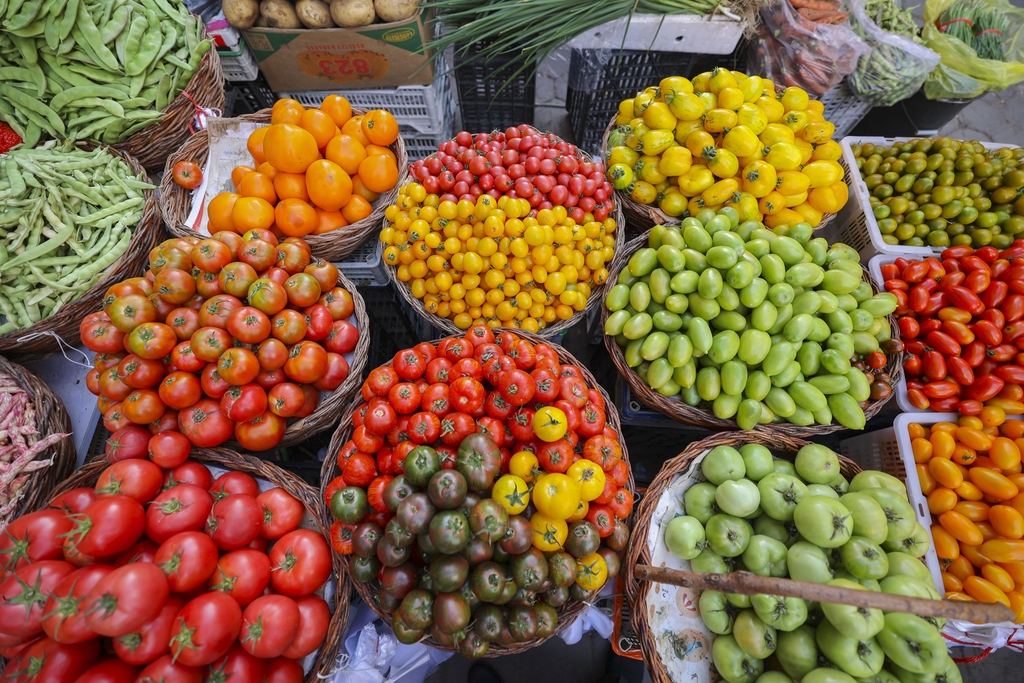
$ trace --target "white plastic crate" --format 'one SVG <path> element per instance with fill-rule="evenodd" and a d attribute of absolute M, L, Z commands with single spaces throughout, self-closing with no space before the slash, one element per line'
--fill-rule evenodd
<path fill-rule="evenodd" d="M 727 55 L 733 51 L 743 34 L 745 22 L 730 15 L 701 16 L 680 14 L 668 15 L 635 13 L 594 27 L 576 36 L 569 41 L 568 46 L 583 49 L 608 49 L 646 50 L 664 52 L 688 52 L 704 54 Z"/>
<path fill-rule="evenodd" d="M 834 138 L 841 138 L 846 136 L 863 118 L 873 106 L 862 102 L 850 89 L 845 79 L 819 97 L 825 109 L 823 113 L 824 118 L 835 126 Z"/>
<path fill-rule="evenodd" d="M 382 246 L 377 236 L 373 235 L 362 244 L 342 262 L 334 262 L 336 266 L 346 277 L 357 285 L 370 286 L 388 286 L 388 278 L 382 255 Z"/>
<path fill-rule="evenodd" d="M 239 48 L 232 52 L 218 50 L 224 76 L 226 81 L 253 81 L 258 77 L 259 73 L 258 63 L 254 56 L 245 43 L 244 39 L 239 38 Z"/>

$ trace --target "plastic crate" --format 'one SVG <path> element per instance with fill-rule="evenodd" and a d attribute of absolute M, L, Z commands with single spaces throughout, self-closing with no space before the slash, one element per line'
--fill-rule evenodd
<path fill-rule="evenodd" d="M 262 74 L 258 74 L 255 79 L 245 82 L 234 81 L 226 85 L 227 95 L 235 97 L 229 112 L 225 112 L 225 116 L 236 116 L 254 113 L 263 109 L 271 108 L 276 100 L 276 96 L 269 86 Z"/>
<path fill-rule="evenodd" d="M 524 66 L 516 53 L 469 61 L 457 54 L 454 59 L 454 73 L 457 85 L 460 105 L 462 128 L 473 133 L 501 130 L 522 124 L 534 124 L 536 93 L 536 63 L 530 63 Z M 487 42 L 478 42 L 469 48 L 467 54 L 474 55 L 486 46 Z"/>
<path fill-rule="evenodd" d="M 259 76 L 259 68 L 256 59 L 245 43 L 240 37 L 238 49 L 233 51 L 218 50 L 218 55 L 220 59 L 225 80 L 230 81 L 252 81 Z"/>
<path fill-rule="evenodd" d="M 339 270 L 350 280 L 358 286 L 385 287 L 389 284 L 385 265 L 382 258 L 382 246 L 376 235 L 372 235 L 343 261 L 335 263 Z"/>
<path fill-rule="evenodd" d="M 834 138 L 842 138 L 849 134 L 871 109 L 872 105 L 862 102 L 848 87 L 845 79 L 821 96 L 820 100 L 824 106 L 824 118 L 835 126 Z"/>

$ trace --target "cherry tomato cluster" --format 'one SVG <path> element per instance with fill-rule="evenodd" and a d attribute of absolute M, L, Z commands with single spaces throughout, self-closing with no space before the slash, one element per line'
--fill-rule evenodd
<path fill-rule="evenodd" d="M 109 287 L 101 311 L 86 316 L 80 324 L 81 341 L 95 353 L 94 368 L 87 375 L 88 388 L 98 399 L 105 426 L 111 433 L 129 424 L 148 425 L 151 432 L 181 431 L 195 447 L 213 447 L 233 438 L 248 451 L 264 451 L 281 443 L 289 418 L 305 418 L 317 409 L 321 392 L 333 392 L 349 377 L 349 364 L 344 356 L 355 349 L 360 333 L 350 320 L 355 309 L 352 294 L 338 285 L 339 272 L 332 263 L 311 258 L 309 245 L 299 237 L 279 239 L 268 230 L 253 230 L 243 235 L 220 231 L 210 238 L 188 237 L 167 240 L 150 252 L 147 273 Z"/>
<path fill-rule="evenodd" d="M 320 533 L 301 526 L 306 511 L 302 503 L 282 488 L 261 489 L 257 480 L 244 472 L 228 471 L 216 477 L 202 462 L 190 459 L 191 443 L 176 431 L 151 435 L 145 428 L 133 425 L 117 430 L 107 442 L 107 466 L 92 487 L 75 488 L 55 497 L 45 509 L 14 519 L 0 539 L 0 655 L 9 660 L 2 680 L 90 683 L 149 681 L 199 682 L 232 678 L 257 683 L 302 683 L 304 676 L 300 661 L 316 651 L 325 638 L 331 618 L 329 606 L 319 594 L 332 573 L 331 547 Z"/>
<path fill-rule="evenodd" d="M 979 415 L 985 405 L 997 407 L 1012 415 L 1024 414 L 1024 269 L 1019 260 L 1024 256 L 1024 240 L 1019 240 L 1002 253 L 993 247 L 974 249 L 968 246 L 956 246 L 943 251 L 941 257 L 915 261 L 902 258 L 881 267 L 885 289 L 896 295 L 900 303 L 896 311 L 901 336 L 908 354 L 904 367 L 908 377 L 908 400 L 917 408 L 942 412 L 955 410 L 964 415 Z"/>
<path fill-rule="evenodd" d="M 590 213 L 596 221 L 603 221 L 614 214 L 613 188 L 604 176 L 605 168 L 603 162 L 591 160 L 573 145 L 552 134 L 544 134 L 524 124 L 501 132 L 472 134 L 463 130 L 451 140 L 440 144 L 437 152 L 410 165 L 411 174 L 426 188 L 428 194 L 440 195 L 442 201 L 474 200 L 485 193 L 497 198 L 504 196 L 527 199 L 534 211 L 563 205 L 574 222 L 583 223 L 585 214 Z"/>

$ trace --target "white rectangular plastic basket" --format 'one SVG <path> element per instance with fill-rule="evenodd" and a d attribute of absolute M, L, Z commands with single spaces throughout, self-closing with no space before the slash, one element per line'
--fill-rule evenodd
<path fill-rule="evenodd" d="M 218 50 L 224 76 L 226 81 L 233 81 L 246 82 L 255 80 L 259 74 L 258 63 L 250 49 L 246 45 L 244 39 L 239 38 L 238 50 L 230 52 Z"/>
<path fill-rule="evenodd" d="M 388 285 L 388 278 L 385 265 L 382 258 L 382 247 L 380 241 L 375 236 L 371 236 L 343 261 L 334 263 L 347 278 L 357 285 L 383 287 Z"/>

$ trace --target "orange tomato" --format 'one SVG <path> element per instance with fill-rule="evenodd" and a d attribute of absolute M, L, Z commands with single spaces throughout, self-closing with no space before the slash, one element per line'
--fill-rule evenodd
<path fill-rule="evenodd" d="M 305 110 L 305 107 L 295 100 L 290 98 L 287 98 L 276 101 L 272 109 L 271 124 L 285 123 L 298 125 Z"/>
<path fill-rule="evenodd" d="M 974 523 L 982 533 L 984 541 L 982 542 L 999 538 L 999 536 L 989 521 L 979 521 Z"/>
<path fill-rule="evenodd" d="M 955 576 L 947 572 L 943 572 L 942 575 L 944 589 L 947 591 L 961 591 L 963 587 L 962 581 Z"/>
<path fill-rule="evenodd" d="M 974 522 L 979 522 L 989 519 L 989 507 L 985 502 L 967 501 L 959 501 L 953 509 Z"/>
<path fill-rule="evenodd" d="M 234 204 L 231 215 L 233 225 L 236 232 L 242 233 L 254 229 L 269 229 L 274 223 L 274 207 L 264 199 L 259 197 L 239 197 Z"/>
<path fill-rule="evenodd" d="M 271 178 L 258 171 L 246 175 L 238 187 L 239 194 L 244 197 L 259 197 L 265 200 L 272 205 L 276 204 L 278 199 L 273 181 Z"/>
<path fill-rule="evenodd" d="M 329 160 L 337 164 L 351 176 L 358 173 L 359 165 L 367 156 L 365 147 L 355 138 L 346 134 L 335 136 L 328 142 L 324 156 Z"/>
<path fill-rule="evenodd" d="M 394 116 L 386 110 L 378 109 L 369 111 L 362 117 L 361 126 L 364 136 L 373 144 L 383 146 L 390 145 L 398 139 L 399 131 L 399 126 Z"/>
<path fill-rule="evenodd" d="M 997 396 L 999 398 L 1016 401 L 1021 401 L 1024 397 L 1024 389 L 1020 385 L 1012 384 L 1006 384 Z"/>
<path fill-rule="evenodd" d="M 392 159 L 385 155 L 370 155 L 360 163 L 358 175 L 362 178 L 364 185 L 371 191 L 382 193 L 392 189 L 398 182 L 398 168 Z"/>
<path fill-rule="evenodd" d="M 381 154 L 390 157 L 397 166 L 397 156 L 387 147 L 371 144 L 366 147 L 367 155 Z"/>
<path fill-rule="evenodd" d="M 986 556 L 998 563 L 1010 563 L 1024 561 L 1024 540 L 1000 539 L 996 539 L 985 542 L 982 546 L 982 551 Z"/>
<path fill-rule="evenodd" d="M 232 219 L 232 214 L 233 208 L 240 195 L 235 193 L 225 192 L 217 195 L 211 200 L 207 207 L 208 219 L 208 229 L 211 234 L 224 230 L 229 231 L 234 231 L 234 225 Z"/>
<path fill-rule="evenodd" d="M 941 422 L 931 425 L 931 433 L 933 434 L 937 431 L 947 431 L 954 435 L 959 426 L 955 423 L 951 422 Z"/>
<path fill-rule="evenodd" d="M 943 487 L 939 487 L 927 496 L 929 510 L 932 514 L 937 515 L 944 513 L 953 509 L 957 502 L 957 495 L 950 489 Z"/>
<path fill-rule="evenodd" d="M 980 602 L 991 603 L 1001 603 L 1010 608 L 1009 600 L 1003 591 L 989 581 L 980 577 L 972 576 L 963 581 L 964 591 L 969 595 Z"/>
<path fill-rule="evenodd" d="M 982 500 L 984 496 L 983 492 L 971 481 L 964 481 L 960 486 L 955 489 L 956 494 L 961 498 L 965 500 L 978 501 Z"/>
<path fill-rule="evenodd" d="M 291 173 L 304 173 L 314 161 L 319 158 L 319 150 L 315 139 L 309 132 L 298 126 L 290 124 L 277 124 L 270 127 L 263 141 L 264 152 L 268 161 L 280 171 Z"/>
<path fill-rule="evenodd" d="M 982 533 L 972 521 L 960 513 L 954 510 L 950 510 L 939 515 L 939 522 L 943 528 L 947 530 L 953 537 L 962 542 L 969 545 L 980 545 L 984 539 Z"/>
<path fill-rule="evenodd" d="M 233 185 L 237 189 L 239 184 L 244 176 L 255 171 L 255 169 L 249 166 L 241 165 L 234 168 L 231 175 Z"/>
<path fill-rule="evenodd" d="M 316 229 L 319 219 L 315 209 L 305 201 L 295 198 L 290 198 L 281 201 L 275 208 L 275 219 L 276 225 L 284 235 L 292 237 L 300 237 L 310 234 Z"/>
<path fill-rule="evenodd" d="M 1024 561 L 1018 562 L 1004 562 L 996 563 L 1011 576 L 1016 584 L 1024 584 Z"/>
<path fill-rule="evenodd" d="M 964 466 L 968 466 L 975 462 L 977 456 L 974 450 L 961 443 L 955 443 L 952 455 L 951 460 L 956 463 Z"/>
<path fill-rule="evenodd" d="M 960 555 L 960 551 L 958 543 L 954 537 L 940 525 L 934 523 L 931 527 L 932 536 L 937 556 L 941 559 L 950 560 L 956 559 Z"/>
<path fill-rule="evenodd" d="M 989 515 L 989 521 L 997 533 L 1004 538 L 1013 539 L 1019 539 L 1024 537 L 1024 516 L 1020 512 L 1010 505 L 995 505 L 990 508 Z"/>
<path fill-rule="evenodd" d="M 955 441 L 952 435 L 947 431 L 936 431 L 934 429 L 928 441 L 931 446 L 931 457 L 948 459 L 954 454 Z"/>
<path fill-rule="evenodd" d="M 1019 624 L 1024 622 L 1024 595 L 1015 590 L 1006 593 L 1010 603 L 1011 610 L 1014 612 L 1015 617 L 1014 621 Z"/>
<path fill-rule="evenodd" d="M 318 224 L 314 234 L 322 234 L 347 226 L 348 222 L 340 211 L 332 211 L 330 212 L 317 208 L 318 220 Z"/>
<path fill-rule="evenodd" d="M 1024 437 L 1024 421 L 1020 420 L 1009 420 L 1000 425 L 1000 431 L 1002 435 L 1012 439 L 1016 439 Z M 1014 385 L 1006 385 L 1009 386 L 1016 386 Z"/>
<path fill-rule="evenodd" d="M 373 209 L 370 203 L 360 195 L 352 194 L 349 201 L 342 209 L 342 214 L 350 224 L 352 224 L 364 219 L 371 215 Z"/>
<path fill-rule="evenodd" d="M 375 201 L 379 198 L 380 194 L 367 189 L 361 178 L 357 175 L 353 177 L 353 193 L 361 196 L 371 203 Z"/>
<path fill-rule="evenodd" d="M 1020 466 L 1021 462 L 1021 454 L 1017 446 L 1013 440 L 1000 436 L 993 439 L 992 446 L 989 451 L 988 457 L 1002 470 L 1007 471 Z"/>
<path fill-rule="evenodd" d="M 961 601 L 973 601 L 973 598 L 960 591 L 947 591 L 943 597 L 948 600 Z"/>
<path fill-rule="evenodd" d="M 915 462 L 920 463 L 926 463 L 931 459 L 932 455 L 933 447 L 931 442 L 922 438 L 916 438 L 911 441 L 912 450 Z"/>
<path fill-rule="evenodd" d="M 279 172 L 274 179 L 274 187 L 279 199 L 300 199 L 308 202 L 309 198 L 306 187 L 306 179 L 305 174 Z"/>
<path fill-rule="evenodd" d="M 920 438 L 928 438 L 929 429 L 917 423 L 911 423 L 908 427 L 908 433 L 911 439 Z"/>
<path fill-rule="evenodd" d="M 1024 516 L 1024 493 L 1020 493 L 1009 501 L 1010 506 L 1016 510 Z"/>
<path fill-rule="evenodd" d="M 994 563 L 989 563 L 981 568 L 982 577 L 990 582 L 1002 591 L 1007 592 L 1014 589 L 1015 584 L 1011 576 L 1003 569 Z"/>
<path fill-rule="evenodd" d="M 272 165 L 268 162 L 263 162 L 257 169 L 258 172 L 268 177 L 272 182 L 278 173 L 278 170 Z"/>
<path fill-rule="evenodd" d="M 265 126 L 259 128 L 252 132 L 247 140 L 247 149 L 254 160 L 256 167 L 268 160 L 264 153 L 264 147 L 265 137 L 270 127 Z"/>
<path fill-rule="evenodd" d="M 937 484 L 926 464 L 918 463 L 915 466 L 918 475 L 922 493 L 927 496 L 929 494 L 936 488 Z"/>
<path fill-rule="evenodd" d="M 958 419 L 958 423 L 959 427 L 969 428 L 977 430 L 983 430 L 984 425 L 979 417 L 971 415 L 961 415 Z"/>
<path fill-rule="evenodd" d="M 978 429 L 970 427 L 959 427 L 956 431 L 956 436 L 957 440 L 978 451 L 986 451 L 990 449 L 992 442 L 991 438 Z"/>
<path fill-rule="evenodd" d="M 962 581 L 968 577 L 974 575 L 974 567 L 967 558 L 961 555 L 949 562 L 946 568 L 947 572 L 957 577 Z"/>
<path fill-rule="evenodd" d="M 979 546 L 966 544 L 961 541 L 960 546 L 961 556 L 967 559 L 974 567 L 979 568 L 993 561 L 980 552 Z"/>
<path fill-rule="evenodd" d="M 359 115 L 354 115 L 342 126 L 341 130 L 342 134 L 350 135 L 358 141 L 365 147 L 371 143 L 364 134 L 361 125 L 363 116 Z"/>
<path fill-rule="evenodd" d="M 996 471 L 978 467 L 974 467 L 969 472 L 970 479 L 983 492 L 999 500 L 1008 500 L 1016 496 L 1019 492 L 1017 488 L 1008 478 Z"/>
<path fill-rule="evenodd" d="M 994 406 L 984 406 L 978 417 L 979 417 L 985 427 L 997 427 L 1003 424 L 1006 419 L 1006 414 L 1001 408 Z"/>
<path fill-rule="evenodd" d="M 338 165 L 331 161 L 323 159 L 312 162 L 306 171 L 306 186 L 312 203 L 325 211 L 337 211 L 347 204 L 352 194 L 352 183 L 348 174 Z"/>
<path fill-rule="evenodd" d="M 299 125 L 313 136 L 317 143 L 318 148 L 324 148 L 338 132 L 338 127 L 330 116 L 324 112 L 317 109 L 308 109 L 302 113 L 301 119 Z"/>
<path fill-rule="evenodd" d="M 937 457 L 934 457 L 928 463 L 928 468 L 932 475 L 938 483 L 950 489 L 954 489 L 960 485 L 964 480 L 962 473 L 952 461 Z"/>
<path fill-rule="evenodd" d="M 347 99 L 339 95 L 331 94 L 324 98 L 320 106 L 320 110 L 328 114 L 339 128 L 343 126 L 352 116 L 352 109 L 350 104 Z"/>

